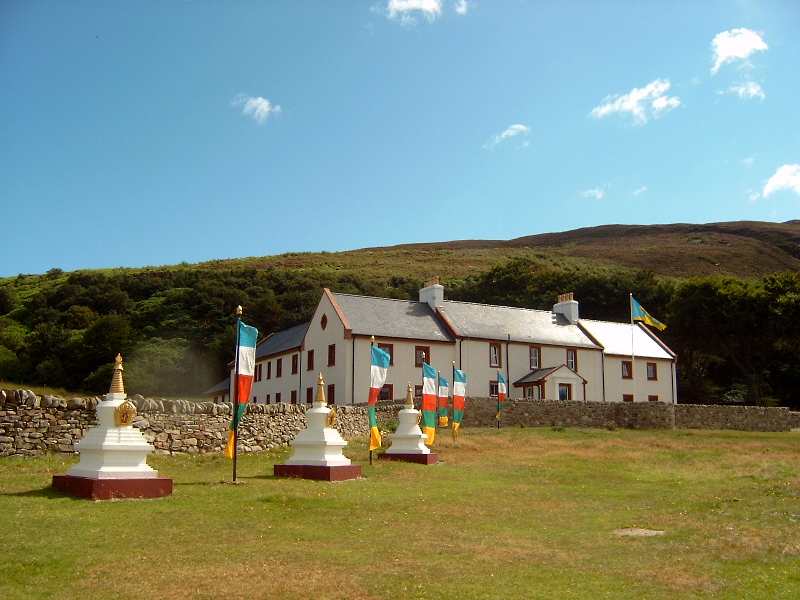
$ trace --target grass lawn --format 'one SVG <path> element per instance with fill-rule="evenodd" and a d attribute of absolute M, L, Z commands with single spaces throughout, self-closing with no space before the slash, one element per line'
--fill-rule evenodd
<path fill-rule="evenodd" d="M 153 456 L 151 464 L 176 481 L 175 494 L 168 499 L 95 503 L 60 496 L 49 489 L 51 474 L 63 472 L 74 460 L 53 456 L 34 459 L 0 459 L 0 598 L 673 598 L 800 598 L 800 435 L 726 432 L 509 429 L 466 430 L 457 449 L 444 434 L 438 448 L 443 463 L 432 466 L 377 462 L 369 468 L 364 444 L 351 443 L 347 453 L 364 467 L 365 479 L 334 484 L 271 478 L 272 465 L 286 456 L 286 452 L 242 456 L 240 462 L 241 486 L 219 484 L 230 474 L 230 463 L 220 456 Z M 664 536 L 640 538 L 618 537 L 613 531 L 627 526 L 663 530 Z"/>

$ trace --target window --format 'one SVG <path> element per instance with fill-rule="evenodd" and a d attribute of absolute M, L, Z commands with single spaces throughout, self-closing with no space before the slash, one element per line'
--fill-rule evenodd
<path fill-rule="evenodd" d="M 657 364 L 654 362 L 647 362 L 647 379 L 652 381 L 658 379 L 657 368 Z"/>
<path fill-rule="evenodd" d="M 431 357 L 430 352 L 430 346 L 415 346 L 415 367 L 422 367 L 423 362 L 430 364 Z"/>
<path fill-rule="evenodd" d="M 498 384 L 496 380 L 494 381 L 490 381 L 489 384 L 489 396 L 492 397 L 496 398 L 498 395 Z"/>
<path fill-rule="evenodd" d="M 282 358 L 278 358 L 276 361 L 276 378 L 280 378 L 282 375 Z"/>
<path fill-rule="evenodd" d="M 271 365 L 272 363 L 268 361 L 267 364 L 267 380 L 271 379 L 272 372 Z"/>
<path fill-rule="evenodd" d="M 541 348 L 537 346 L 531 346 L 529 349 L 529 366 L 531 370 L 540 368 L 541 362 Z"/>
<path fill-rule="evenodd" d="M 648 395 L 648 401 L 651 402 L 658 402 L 659 400 L 659 396 L 657 395 Z"/>
<path fill-rule="evenodd" d="M 574 349 L 566 349 L 566 366 L 572 370 L 577 372 L 577 351 Z"/>
<path fill-rule="evenodd" d="M 280 404 L 281 402 L 281 393 L 279 392 L 277 392 L 275 396 L 276 404 Z"/>
<path fill-rule="evenodd" d="M 423 386 L 421 385 L 415 385 L 414 390 L 414 398 L 416 399 L 420 399 L 422 398 L 423 390 Z"/>
<path fill-rule="evenodd" d="M 312 404 L 313 402 L 313 388 L 311 387 L 307 387 L 306 392 L 306 403 L 308 404 Z"/>
<path fill-rule="evenodd" d="M 558 386 L 558 394 L 559 400 L 564 401 L 568 401 L 572 399 L 572 384 L 567 384 L 559 383 Z"/>
<path fill-rule="evenodd" d="M 623 379 L 632 379 L 632 361 L 621 361 L 621 374 Z"/>
<path fill-rule="evenodd" d="M 523 397 L 526 399 L 537 400 L 541 399 L 541 388 L 537 385 L 530 385 L 523 388 Z"/>
<path fill-rule="evenodd" d="M 262 365 L 258 363 L 255 367 L 254 376 L 254 381 L 257 382 L 261 381 L 261 369 Z"/>
<path fill-rule="evenodd" d="M 497 343 L 489 343 L 489 366 L 497 368 L 501 366 L 501 344 Z"/>
<path fill-rule="evenodd" d="M 328 358 L 327 367 L 331 367 L 335 366 L 336 353 L 335 352 L 335 344 L 330 344 L 328 347 Z"/>
<path fill-rule="evenodd" d="M 292 374 L 297 374 L 299 369 L 299 354 L 296 354 L 292 355 Z"/>
<path fill-rule="evenodd" d="M 320 321 L 320 326 L 322 330 L 325 330 L 327 326 L 328 320 L 326 314 L 323 314 Z"/>
<path fill-rule="evenodd" d="M 622 398 L 624 402 L 632 402 L 634 401 L 634 397 L 633 394 L 623 394 Z"/>
<path fill-rule="evenodd" d="M 311 371 L 312 370 L 314 369 L 314 350 L 313 349 L 307 351 L 307 370 Z"/>
<path fill-rule="evenodd" d="M 267 394 L 266 397 L 266 404 L 270 404 L 270 394 Z"/>
<path fill-rule="evenodd" d="M 391 401 L 393 398 L 393 384 L 386 384 L 381 388 L 378 400 L 384 401 Z"/>
<path fill-rule="evenodd" d="M 379 342 L 378 347 L 388 353 L 390 357 L 390 366 L 394 365 L 393 360 L 393 344 L 386 344 L 380 343 Z"/>
<path fill-rule="evenodd" d="M 254 403 L 252 404 L 256 404 L 257 402 L 257 396 L 253 396 L 252 402 Z"/>
<path fill-rule="evenodd" d="M 291 404 L 297 404 L 297 392 L 296 390 L 292 390 L 291 393 Z"/>
<path fill-rule="evenodd" d="M 327 404 L 332 405 L 330 404 L 335 404 L 335 385 L 330 383 L 327 387 Z"/>

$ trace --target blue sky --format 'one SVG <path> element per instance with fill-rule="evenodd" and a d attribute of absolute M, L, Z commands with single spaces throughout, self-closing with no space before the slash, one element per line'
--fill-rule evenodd
<path fill-rule="evenodd" d="M 0 224 L 0 275 L 89 267 L 138 266 L 310 250 L 334 250 L 419 241 L 512 237 L 607 223 L 705 222 L 744 219 L 782 221 L 800 217 L 800 76 L 800 3 L 792 1 L 652 2 L 545 2 L 502 0 L 385 0 L 308 2 L 3 2 L 0 6 Z"/>

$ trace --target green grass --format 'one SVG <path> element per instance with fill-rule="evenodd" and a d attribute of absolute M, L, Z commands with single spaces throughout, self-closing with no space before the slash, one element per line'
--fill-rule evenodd
<path fill-rule="evenodd" d="M 63 472 L 72 461 L 58 456 L 0 460 L 0 536 L 3 552 L 0 580 L 1 598 L 481 598 L 796 598 L 800 596 L 800 437 L 796 434 L 762 434 L 723 432 L 649 432 L 588 430 L 508 429 L 466 431 L 456 449 L 445 434 L 440 440 L 441 465 L 429 466 L 378 462 L 369 468 L 364 444 L 351 443 L 347 453 L 365 467 L 363 480 L 332 484 L 271 478 L 272 467 L 286 452 L 242 456 L 240 462 L 241 486 L 219 484 L 229 476 L 230 463 L 220 456 L 153 457 L 150 463 L 177 483 L 173 497 L 159 500 L 94 503 L 60 496 L 49 489 L 51 474 Z M 663 537 L 619 538 L 611 532 L 624 526 L 665 530 Z"/>

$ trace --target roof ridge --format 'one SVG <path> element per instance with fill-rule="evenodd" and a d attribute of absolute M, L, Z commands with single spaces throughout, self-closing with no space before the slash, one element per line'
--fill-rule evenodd
<path fill-rule="evenodd" d="M 423 304 L 427 305 L 427 303 L 416 300 L 393 298 L 367 295 L 346 293 L 331 291 L 331 293 L 337 296 L 344 296 L 360 298 L 373 299 L 391 301 L 411 303 Z"/>
<path fill-rule="evenodd" d="M 485 303 L 463 301 L 459 300 L 444 300 L 445 303 L 461 304 L 477 306 L 481 306 L 495 308 L 502 308 L 541 313 L 554 314 L 551 310 L 530 308 L 502 305 L 497 305 Z"/>

